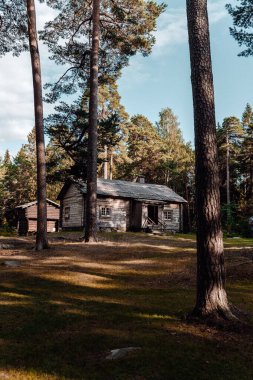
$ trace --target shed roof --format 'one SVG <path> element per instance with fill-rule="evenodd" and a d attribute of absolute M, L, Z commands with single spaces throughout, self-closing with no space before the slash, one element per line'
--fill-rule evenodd
<path fill-rule="evenodd" d="M 35 201 L 34 201 L 21 205 L 17 206 L 16 209 L 19 208 L 24 209 L 34 205 L 37 204 L 37 200 Z M 47 199 L 47 203 L 48 203 L 55 207 L 60 208 L 59 204 L 58 204 L 54 202 L 49 199 Z"/>
<path fill-rule="evenodd" d="M 112 180 L 98 179 L 97 190 L 97 194 L 101 196 L 117 197 L 126 198 L 130 198 L 136 200 L 144 200 L 157 201 L 168 202 L 183 203 L 187 203 L 187 201 L 176 193 L 171 189 L 166 186 L 162 185 L 143 183 L 126 181 L 118 180 Z M 86 194 L 87 190 L 86 184 L 78 182 L 80 183 L 76 183 L 80 189 L 81 193 Z M 64 195 L 64 194 L 67 189 L 64 187 L 58 197 L 60 200 Z"/>

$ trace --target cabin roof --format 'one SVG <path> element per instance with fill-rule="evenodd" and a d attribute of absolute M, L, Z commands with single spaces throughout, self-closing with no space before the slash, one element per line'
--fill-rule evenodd
<path fill-rule="evenodd" d="M 138 201 L 139 200 L 161 201 L 164 202 L 187 203 L 187 201 L 176 193 L 171 189 L 166 186 L 162 185 L 143 183 L 126 181 L 118 180 L 112 180 L 98 179 L 97 188 L 97 194 L 101 196 L 114 197 L 126 198 L 130 198 Z M 74 182 L 80 189 L 81 193 L 86 194 L 87 190 L 86 184 L 80 182 L 76 183 Z M 57 199 L 62 199 L 64 196 L 70 184 L 70 182 L 67 183 L 69 184 L 65 184 Z"/>
<path fill-rule="evenodd" d="M 16 209 L 24 209 L 37 204 L 37 200 L 35 201 L 34 201 L 21 205 L 17 206 Z M 57 208 L 60 208 L 60 205 L 56 203 L 49 199 L 47 199 L 47 203 L 48 203 Z"/>

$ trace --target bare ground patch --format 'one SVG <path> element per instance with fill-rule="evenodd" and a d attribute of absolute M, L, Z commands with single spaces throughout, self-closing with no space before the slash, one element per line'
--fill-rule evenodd
<path fill-rule="evenodd" d="M 143 234 L 102 234 L 99 243 L 86 245 L 77 240 L 81 236 L 76 233 L 63 240 L 54 235 L 51 239 L 51 249 L 38 253 L 32 250 L 35 238 L 2 238 L 0 243 L 11 244 L 15 248 L 0 250 L 0 263 L 17 260 L 22 264 L 18 267 L 0 266 L 1 283 L 0 304 L 0 357 L 1 373 L 12 379 L 153 379 L 248 379 L 253 377 L 252 364 L 252 329 L 241 331 L 227 331 L 199 325 L 189 325 L 181 318 L 193 308 L 195 295 L 195 241 L 193 237 L 162 236 L 156 237 Z M 226 250 L 226 255 L 229 297 L 234 304 L 246 312 L 247 319 L 251 324 L 253 309 L 253 271 L 250 254 L 253 244 L 251 240 L 240 247 L 238 240 L 235 247 L 229 243 Z M 132 346 L 142 348 L 132 356 L 108 364 L 104 359 L 107 352 L 113 349 Z"/>

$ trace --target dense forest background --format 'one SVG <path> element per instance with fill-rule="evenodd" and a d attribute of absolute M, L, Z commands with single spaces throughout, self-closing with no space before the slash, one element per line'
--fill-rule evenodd
<path fill-rule="evenodd" d="M 99 178 L 133 180 L 139 175 L 145 176 L 146 182 L 160 184 L 168 186 L 188 200 L 188 206 L 185 210 L 185 231 L 195 230 L 194 195 L 194 153 L 191 143 L 184 141 L 178 119 L 170 108 L 162 109 L 156 123 L 152 124 L 144 115 L 136 115 L 130 118 L 121 104 L 116 84 L 109 86 L 104 86 L 100 89 L 99 100 L 99 153 L 98 174 Z M 253 113 L 251 105 L 247 104 L 240 120 L 233 116 L 225 118 L 222 124 L 218 124 L 217 130 L 223 229 L 229 234 L 238 233 L 246 236 L 248 232 L 248 221 L 253 213 Z M 87 101 L 85 93 L 81 100 L 70 108 L 65 104 L 61 104 L 55 114 L 49 115 L 45 121 L 49 140 L 46 148 L 47 168 L 48 197 L 55 201 L 64 181 L 70 176 L 76 178 L 85 178 L 87 157 L 87 128 L 83 133 L 83 126 L 88 124 L 87 119 Z M 1 227 L 13 226 L 12 211 L 16 206 L 36 199 L 36 165 L 35 132 L 33 128 L 27 138 L 27 143 L 23 145 L 15 156 L 11 157 L 8 150 L 0 160 L 0 219 Z"/>

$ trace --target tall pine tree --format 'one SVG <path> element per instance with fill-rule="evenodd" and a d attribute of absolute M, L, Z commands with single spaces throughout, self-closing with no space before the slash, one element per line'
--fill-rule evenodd
<path fill-rule="evenodd" d="M 197 225 L 197 298 L 193 315 L 200 318 L 233 318 L 228 301 L 225 286 L 224 252 L 221 225 L 218 165 L 217 154 L 216 131 L 214 96 L 212 68 L 207 4 L 207 0 L 187 0 L 187 10 L 190 56 L 194 114 L 195 136 L 196 180 L 196 203 Z"/>
<path fill-rule="evenodd" d="M 34 0 L 17 0 L 13 1 L 9 0 L 0 0 L 0 16 L 1 20 L 0 29 L 0 56 L 12 51 L 13 55 L 18 55 L 23 51 L 29 50 L 30 52 L 32 70 L 34 102 L 34 111 L 36 135 L 37 165 L 37 192 L 38 208 L 36 244 L 36 250 L 41 250 L 48 247 L 47 234 L 47 216 L 46 193 L 46 173 L 45 150 L 43 116 L 42 87 L 40 60 L 36 22 L 36 13 Z"/>

